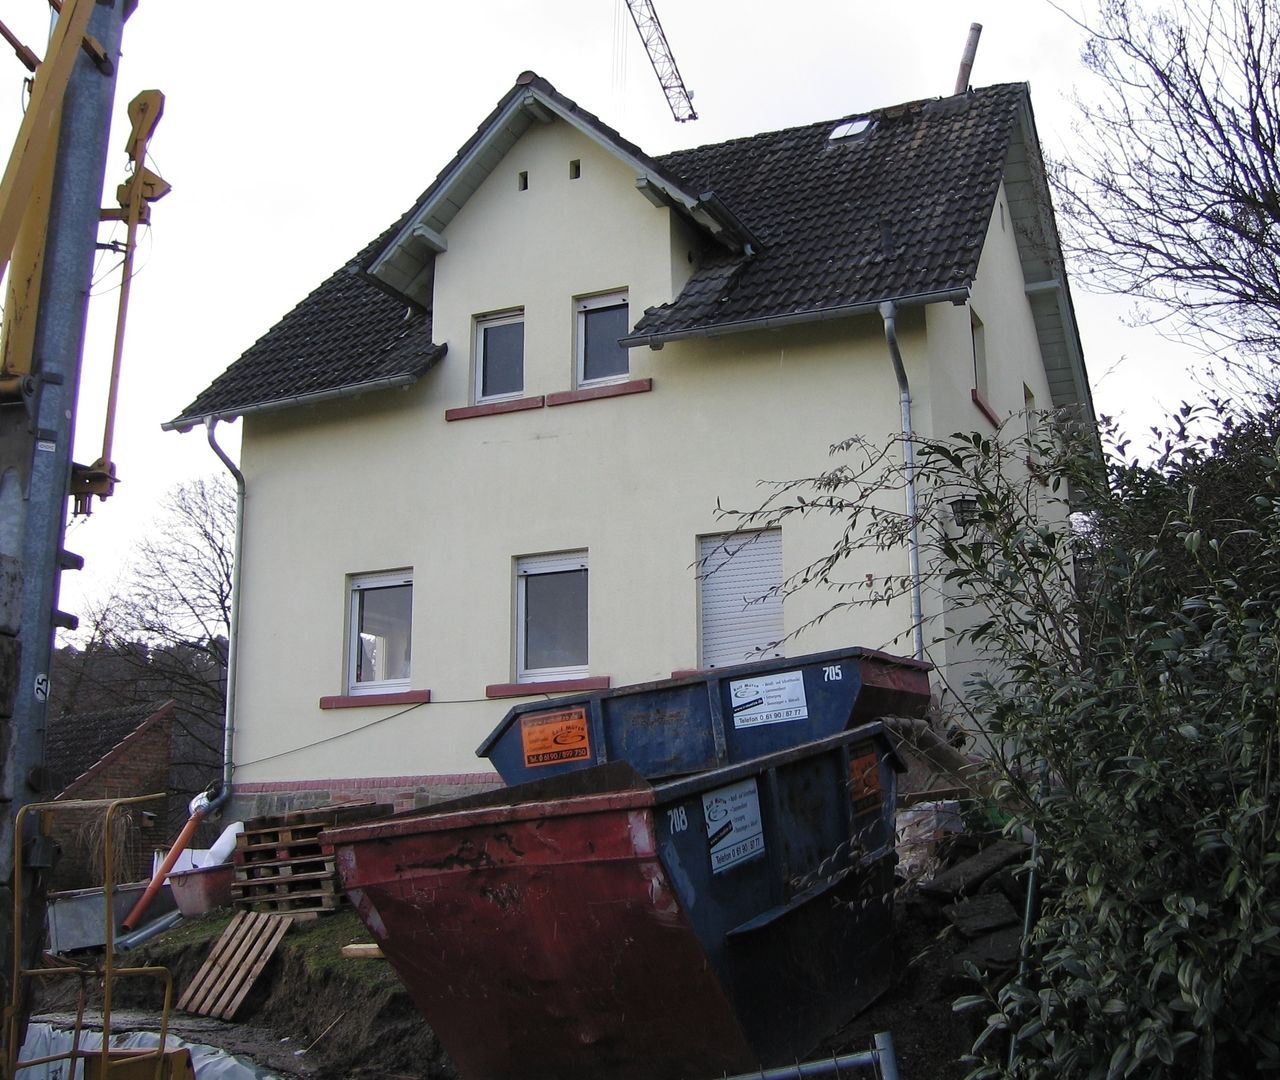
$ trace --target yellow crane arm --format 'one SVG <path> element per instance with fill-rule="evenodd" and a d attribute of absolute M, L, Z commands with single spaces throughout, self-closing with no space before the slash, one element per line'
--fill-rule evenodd
<path fill-rule="evenodd" d="M 6 267 L 17 237 L 38 172 L 52 139 L 65 91 L 78 55 L 96 0 L 68 0 L 56 24 L 45 59 L 35 73 L 31 97 L 0 185 L 0 274 Z"/>

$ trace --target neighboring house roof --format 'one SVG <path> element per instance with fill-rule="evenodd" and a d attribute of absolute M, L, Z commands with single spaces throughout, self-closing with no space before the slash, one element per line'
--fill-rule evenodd
<path fill-rule="evenodd" d="M 46 730 L 44 762 L 54 788 L 63 791 L 88 772 L 126 740 L 172 713 L 176 705 L 173 701 L 149 703 L 87 713 L 78 713 L 49 718 Z"/>
<path fill-rule="evenodd" d="M 633 167 L 641 194 L 680 213 L 708 238 L 708 251 L 675 301 L 646 311 L 624 344 L 660 346 L 666 340 L 855 314 L 887 300 L 913 304 L 964 297 L 973 280 L 1001 179 L 1006 185 L 1027 281 L 1055 404 L 1088 403 L 1089 398 L 1025 84 L 1006 84 L 860 114 L 871 122 L 862 134 L 832 141 L 836 119 L 651 158 L 535 74 L 526 72 L 407 213 L 289 313 L 165 428 L 187 429 L 209 416 L 228 417 L 413 382 L 444 355 L 445 346 L 431 343 L 431 288 L 435 254 L 447 248 L 446 228 L 459 209 L 530 126 L 560 118 Z"/>

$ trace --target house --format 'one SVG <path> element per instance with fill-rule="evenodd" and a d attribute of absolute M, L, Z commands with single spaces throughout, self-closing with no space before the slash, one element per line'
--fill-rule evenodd
<path fill-rule="evenodd" d="M 829 548 L 837 525 L 810 521 L 732 539 L 716 505 L 755 507 L 762 481 L 808 476 L 826 465 L 830 445 L 856 432 L 881 441 L 899 432 L 901 388 L 886 340 L 886 314 L 892 314 L 918 433 L 989 429 L 1026 408 L 1071 407 L 1093 415 L 1026 85 L 1000 85 L 651 157 L 536 75 L 525 72 L 421 197 L 401 218 L 297 305 L 166 427 L 179 430 L 241 417 L 244 505 L 235 786 L 238 803 L 259 812 L 334 799 L 375 797 L 405 805 L 495 782 L 473 750 L 515 702 L 537 696 L 668 678 L 673 672 L 855 644 L 912 653 L 912 612 L 904 602 L 825 622 L 795 641 L 786 637 L 830 602 L 803 591 L 782 602 L 770 588 Z M 893 553 L 857 569 L 874 577 L 903 571 L 907 556 Z M 928 656 L 944 675 L 958 659 L 943 642 Z"/>
<path fill-rule="evenodd" d="M 46 733 L 45 764 L 57 801 L 101 800 L 133 797 L 170 791 L 175 702 L 132 705 L 83 713 L 51 715 Z M 91 888 L 103 885 L 103 855 L 104 811 L 100 808 L 61 810 L 52 817 L 51 833 L 61 852 L 51 875 L 51 887 L 57 891 Z M 113 855 L 116 881 L 136 881 L 150 877 L 153 850 L 167 846 L 172 836 L 166 817 L 166 799 L 122 810 Z"/>

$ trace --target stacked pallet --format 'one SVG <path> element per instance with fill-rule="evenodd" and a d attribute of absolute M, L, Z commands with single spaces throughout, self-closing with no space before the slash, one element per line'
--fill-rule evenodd
<path fill-rule="evenodd" d="M 392 807 L 382 804 L 366 803 L 313 809 L 248 821 L 238 839 L 234 855 L 235 880 L 232 886 L 234 906 L 260 912 L 288 913 L 297 917 L 311 917 L 337 908 L 345 899 L 338 884 L 333 857 L 323 850 L 318 837 L 326 828 L 390 814 Z"/>

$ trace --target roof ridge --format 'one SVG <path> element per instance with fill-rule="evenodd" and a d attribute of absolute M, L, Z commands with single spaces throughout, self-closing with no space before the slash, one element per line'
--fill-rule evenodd
<path fill-rule="evenodd" d="M 852 111 L 844 115 L 737 136 L 716 142 L 703 143 L 669 150 L 654 156 L 659 162 L 681 155 L 726 148 L 739 143 L 747 143 L 779 135 L 810 130 L 835 125 L 851 119 L 873 118 L 922 110 L 928 106 L 959 97 L 987 95 L 994 91 L 1000 91 L 1028 86 L 1027 82 L 1006 82 L 971 88 L 963 93 L 919 98 L 870 109 Z"/>

